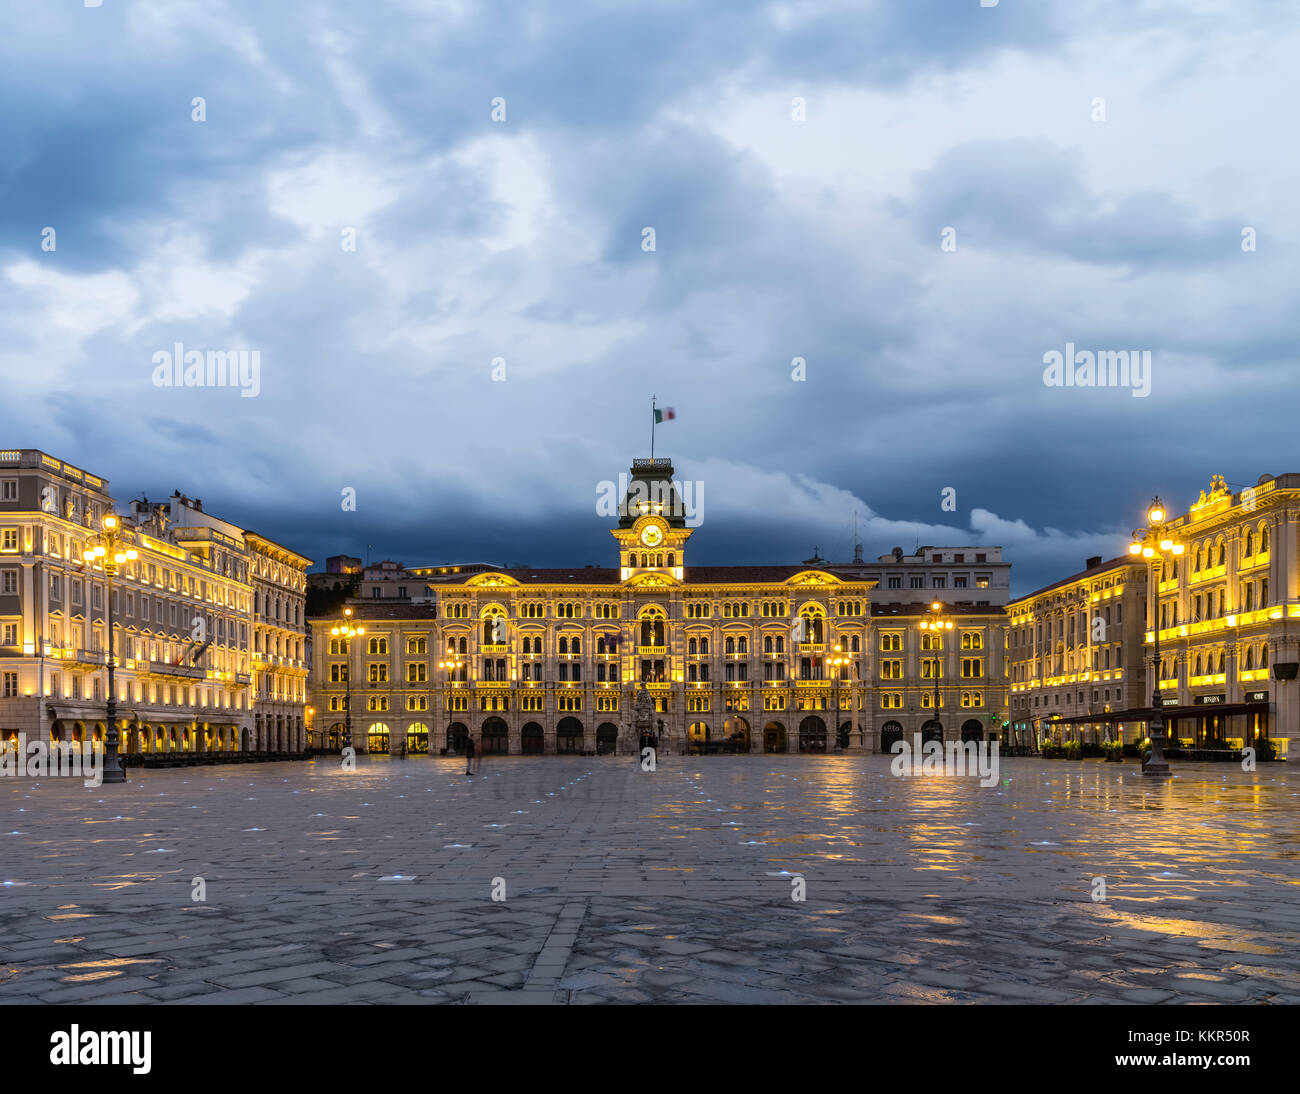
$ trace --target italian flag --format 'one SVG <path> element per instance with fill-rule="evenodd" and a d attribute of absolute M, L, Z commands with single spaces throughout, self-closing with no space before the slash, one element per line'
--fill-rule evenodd
<path fill-rule="evenodd" d="M 654 409 L 654 419 L 656 424 L 675 419 L 675 410 L 669 406 L 668 408 L 658 409 Z"/>

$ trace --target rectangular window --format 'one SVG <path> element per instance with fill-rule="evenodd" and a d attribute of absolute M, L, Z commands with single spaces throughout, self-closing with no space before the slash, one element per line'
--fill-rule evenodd
<path fill-rule="evenodd" d="M 12 501 L 17 500 L 18 493 L 17 490 L 18 484 L 16 479 L 5 479 L 0 481 L 0 501 Z"/>
<path fill-rule="evenodd" d="M 12 595 L 17 593 L 17 570 L 5 570 L 0 572 L 0 592 L 5 594 Z"/>
<path fill-rule="evenodd" d="M 3 697 L 7 698 L 16 697 L 18 694 L 18 674 L 15 672 L 7 672 L 3 674 Z"/>
<path fill-rule="evenodd" d="M 16 552 L 18 549 L 18 533 L 17 529 L 7 528 L 0 531 L 0 551 L 11 552 Z"/>
<path fill-rule="evenodd" d="M 18 645 L 18 623 L 7 623 L 3 625 L 3 640 L 1 644 L 8 646 L 14 646 Z"/>

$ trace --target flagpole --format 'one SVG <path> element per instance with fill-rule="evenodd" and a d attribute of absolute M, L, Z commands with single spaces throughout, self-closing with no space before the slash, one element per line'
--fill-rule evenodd
<path fill-rule="evenodd" d="M 650 458 L 652 462 L 654 458 L 654 436 L 656 420 L 655 409 L 656 411 L 656 396 L 652 395 L 652 427 L 650 453 Z"/>

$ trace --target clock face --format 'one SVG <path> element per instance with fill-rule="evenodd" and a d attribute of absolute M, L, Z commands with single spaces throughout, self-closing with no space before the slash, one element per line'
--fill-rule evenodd
<path fill-rule="evenodd" d="M 655 547 L 662 541 L 663 537 L 662 530 L 657 525 L 651 524 L 645 527 L 641 534 L 641 542 L 648 547 Z"/>

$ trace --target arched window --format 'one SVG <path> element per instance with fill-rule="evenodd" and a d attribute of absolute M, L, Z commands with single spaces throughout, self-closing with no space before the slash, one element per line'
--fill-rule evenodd
<path fill-rule="evenodd" d="M 697 655 L 698 651 L 697 644 L 697 640 L 694 636 L 688 639 L 688 655 Z"/>
<path fill-rule="evenodd" d="M 568 639 L 563 636 L 559 638 L 558 645 L 558 653 L 562 655 L 569 653 Z"/>
<path fill-rule="evenodd" d="M 701 655 L 709 655 L 709 638 L 706 636 L 700 638 L 700 651 Z M 658 644 L 662 644 L 662 641 Z"/>
<path fill-rule="evenodd" d="M 1268 649 L 1267 645 L 1262 645 L 1260 649 L 1260 655 L 1259 664 L 1261 669 L 1268 667 Z"/>
<path fill-rule="evenodd" d="M 1218 562 L 1217 564 L 1221 566 L 1226 565 L 1226 545 L 1224 542 L 1220 542 L 1218 546 Z"/>
<path fill-rule="evenodd" d="M 724 654 L 730 655 L 735 653 L 735 642 L 734 637 L 730 636 L 724 637 Z"/>
<path fill-rule="evenodd" d="M 1269 552 L 1269 535 L 1267 525 L 1260 527 L 1260 540 L 1259 549 L 1261 553 Z"/>
<path fill-rule="evenodd" d="M 1254 540 L 1253 533 L 1248 529 L 1245 534 L 1244 557 L 1252 557 L 1254 553 Z"/>
<path fill-rule="evenodd" d="M 1246 652 L 1245 665 L 1245 669 L 1250 670 L 1254 668 L 1254 651 L 1253 647 L 1248 647 Z"/>

